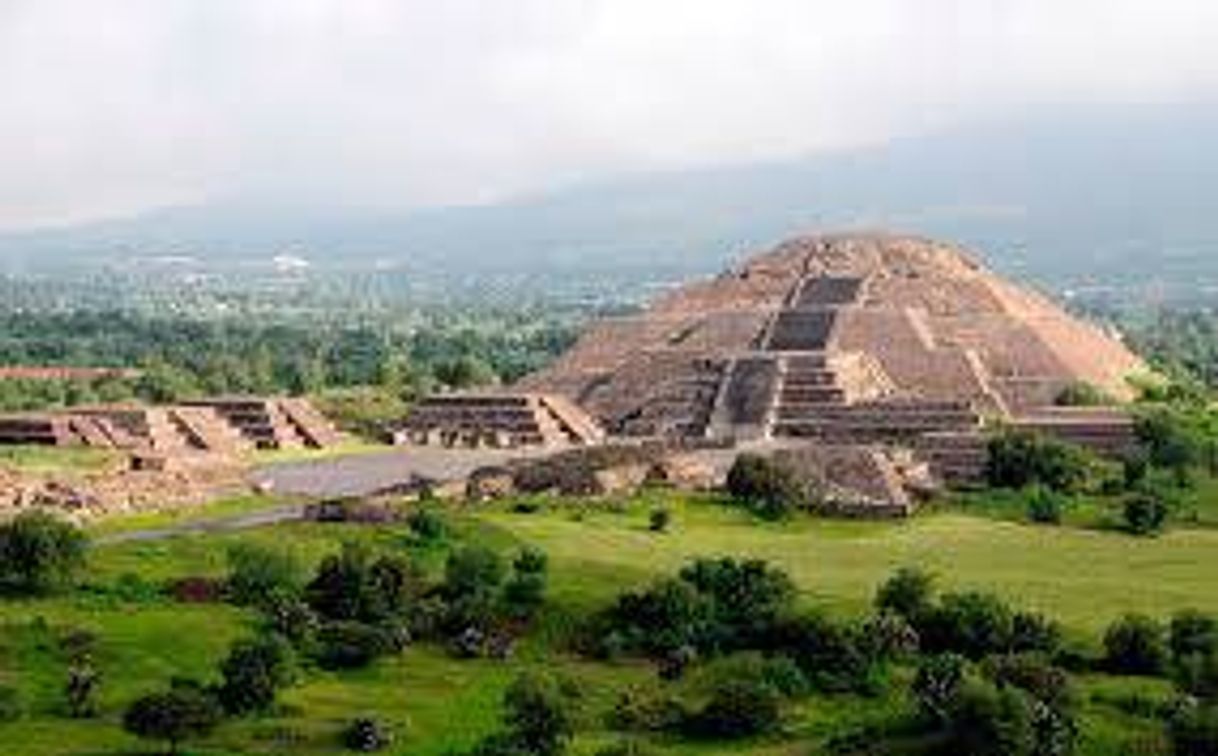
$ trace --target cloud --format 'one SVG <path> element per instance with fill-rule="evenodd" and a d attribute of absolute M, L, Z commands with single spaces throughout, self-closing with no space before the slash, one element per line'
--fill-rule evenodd
<path fill-rule="evenodd" d="M 747 160 L 845 148 L 944 127 L 962 121 L 1076 104 L 1202 101 L 1218 93 L 1218 59 L 1206 34 L 1218 24 L 1218 5 L 1202 0 L 853 0 L 443 0 L 0 0 L 0 226 L 15 227 L 130 213 L 160 205 L 240 199 L 273 202 L 333 202 L 392 207 L 487 201 L 564 182 L 625 171 Z"/>

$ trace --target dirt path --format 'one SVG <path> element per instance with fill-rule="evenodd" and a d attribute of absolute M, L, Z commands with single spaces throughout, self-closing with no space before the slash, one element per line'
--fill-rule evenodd
<path fill-rule="evenodd" d="M 294 504 L 277 506 L 265 509 L 233 515 L 191 521 L 175 525 L 122 532 L 99 536 L 91 540 L 94 545 L 109 545 L 134 542 L 154 541 L 194 533 L 219 533 L 245 530 L 304 519 L 304 505 Z"/>
<path fill-rule="evenodd" d="M 323 498 L 327 497 L 367 495 L 394 485 L 406 483 L 417 477 L 440 481 L 464 478 L 480 467 L 497 464 L 539 452 L 516 450 L 447 449 L 424 447 L 411 447 L 330 459 L 272 464 L 255 470 L 250 477 L 255 483 L 266 486 L 275 493 Z"/>

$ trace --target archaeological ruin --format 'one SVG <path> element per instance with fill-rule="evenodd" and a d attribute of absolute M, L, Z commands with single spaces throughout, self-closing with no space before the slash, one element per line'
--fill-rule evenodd
<path fill-rule="evenodd" d="M 801 237 L 787 242 L 715 278 L 674 289 L 636 315 L 604 319 L 589 327 L 576 345 L 547 369 L 524 378 L 510 393 L 442 395 L 420 404 L 408 423 L 412 439 L 423 444 L 594 442 L 600 439 L 658 439 L 723 446 L 767 445 L 867 450 L 853 455 L 859 469 L 883 470 L 870 476 L 895 481 L 893 470 L 908 468 L 907 453 L 948 483 L 976 479 L 985 463 L 987 428 L 1000 424 L 1052 434 L 1108 454 L 1120 453 L 1133 442 L 1132 421 L 1121 409 L 1065 409 L 1054 405 L 1066 388 L 1087 383 L 1120 400 L 1131 396 L 1127 379 L 1145 367 L 1114 334 L 1070 316 L 1045 296 L 997 277 L 959 247 L 917 238 L 868 234 Z M 580 425 L 604 431 L 556 432 L 543 408 L 557 401 L 579 413 Z"/>

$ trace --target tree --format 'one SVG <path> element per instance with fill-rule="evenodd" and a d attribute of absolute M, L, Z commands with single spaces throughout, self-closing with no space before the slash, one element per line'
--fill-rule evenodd
<path fill-rule="evenodd" d="M 267 710 L 274 702 L 277 691 L 290 682 L 292 671 L 291 648 L 277 636 L 263 636 L 258 638 L 239 640 L 231 648 L 229 654 L 220 667 L 222 682 L 216 691 L 217 699 L 226 712 L 233 715 L 240 715 Z"/>
<path fill-rule="evenodd" d="M 478 546 L 467 546 L 450 555 L 445 566 L 444 593 L 450 597 L 456 597 L 496 590 L 502 582 L 504 575 L 504 565 L 499 555 L 489 548 Z"/>
<path fill-rule="evenodd" d="M 133 702 L 124 714 L 123 723 L 124 729 L 140 738 L 166 741 L 170 756 L 177 754 L 182 741 L 194 737 L 206 737 L 221 721 L 221 710 L 214 700 L 199 688 L 182 686 L 162 692 L 147 695 Z"/>
<path fill-rule="evenodd" d="M 948 753 L 968 754 L 972 756 L 1032 756 L 1036 751 L 1036 737 L 1034 704 L 1030 696 L 1015 687 L 999 687 L 979 682 L 969 682 L 962 688 L 953 707 L 950 724 Z"/>
<path fill-rule="evenodd" d="M 8 523 L 0 524 L 0 589 L 24 595 L 41 595 L 59 590 L 72 582 L 85 560 L 86 539 L 80 528 L 42 511 L 22 512 Z"/>
<path fill-rule="evenodd" d="M 903 567 L 878 588 L 874 603 L 875 607 L 882 612 L 893 612 L 911 621 L 925 614 L 931 607 L 934 595 L 934 576 L 915 567 Z"/>
<path fill-rule="evenodd" d="M 728 473 L 726 487 L 732 497 L 761 517 L 768 519 L 779 519 L 789 516 L 795 509 L 808 504 L 810 496 L 805 486 L 801 484 L 792 470 L 766 457 L 750 453 L 742 453 L 736 459 Z"/>
<path fill-rule="evenodd" d="M 1113 623 L 1106 632 L 1103 640 L 1105 649 L 1105 661 L 1107 668 L 1114 672 L 1135 675 L 1156 675 L 1162 672 L 1167 656 L 1163 626 L 1145 615 L 1127 614 Z"/>

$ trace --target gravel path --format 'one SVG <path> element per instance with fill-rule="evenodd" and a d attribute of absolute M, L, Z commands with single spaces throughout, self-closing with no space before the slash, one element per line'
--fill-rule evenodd
<path fill-rule="evenodd" d="M 391 486 L 409 482 L 417 476 L 438 481 L 461 479 L 483 466 L 501 464 L 509 460 L 538 453 L 537 451 L 515 450 L 450 449 L 426 447 L 412 447 L 322 460 L 273 464 L 254 471 L 252 480 L 276 493 L 324 498 L 329 497 L 367 495 Z"/>

